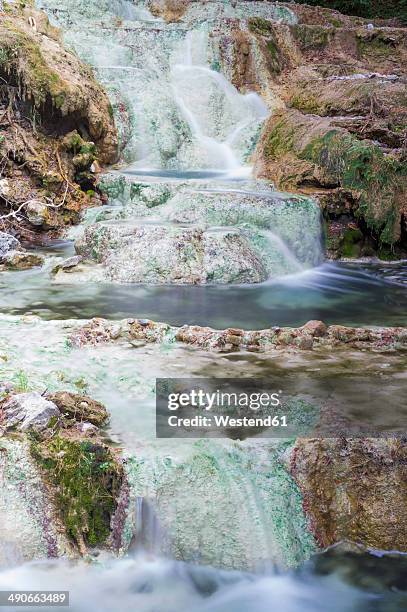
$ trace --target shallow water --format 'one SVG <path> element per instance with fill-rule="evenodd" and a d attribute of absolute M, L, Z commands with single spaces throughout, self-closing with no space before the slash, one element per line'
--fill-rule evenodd
<path fill-rule="evenodd" d="M 82 284 L 51 284 L 49 274 L 40 269 L 3 273 L 0 278 L 0 311 L 9 314 L 33 313 L 47 319 L 88 318 L 99 316 L 111 319 L 131 317 L 145 318 L 177 325 L 191 324 L 206 325 L 220 329 L 232 326 L 250 330 L 266 328 L 272 326 L 299 326 L 312 319 L 322 320 L 328 324 L 394 326 L 407 325 L 407 296 L 405 264 L 359 264 L 325 263 L 317 268 L 257 285 L 157 286 L 86 283 Z M 42 252 L 53 258 L 49 266 L 75 253 L 71 242 L 60 242 Z"/>

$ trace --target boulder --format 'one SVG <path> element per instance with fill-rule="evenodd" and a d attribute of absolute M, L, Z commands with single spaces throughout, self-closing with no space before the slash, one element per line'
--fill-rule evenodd
<path fill-rule="evenodd" d="M 32 253 L 16 251 L 11 251 L 4 257 L 2 259 L 0 263 L 0 269 L 11 270 L 25 270 L 30 269 L 34 267 L 40 266 L 44 263 L 44 259 L 42 256 Z"/>
<path fill-rule="evenodd" d="M 309 334 L 314 337 L 322 337 L 326 335 L 328 329 L 325 323 L 321 321 L 315 320 L 311 320 L 304 325 L 301 330 Z"/>
<path fill-rule="evenodd" d="M 25 212 L 29 221 L 32 225 L 39 226 L 45 225 L 49 217 L 49 211 L 47 205 L 41 202 L 37 201 L 33 201 L 28 203 L 25 207 Z"/>
<path fill-rule="evenodd" d="M 246 234 L 238 229 L 227 229 L 220 231 L 208 231 L 198 228 L 184 228 L 163 226 L 141 226 L 98 223 L 87 228 L 83 238 L 75 244 L 77 251 L 85 257 L 91 258 L 102 265 L 103 278 L 122 283 L 181 284 L 232 283 L 256 283 L 266 280 L 268 275 L 258 254 Z"/>
<path fill-rule="evenodd" d="M 57 422 L 60 418 L 61 414 L 58 408 L 55 404 L 36 392 L 31 392 L 14 395 L 4 401 L 1 407 L 3 412 L 3 425 L 7 429 L 16 428 L 21 431 L 42 431 L 48 428 L 53 422 Z"/>

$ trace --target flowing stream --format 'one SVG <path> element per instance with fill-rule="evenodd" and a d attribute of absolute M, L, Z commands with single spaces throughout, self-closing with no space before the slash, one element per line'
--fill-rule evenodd
<path fill-rule="evenodd" d="M 261 127 L 270 109 L 256 92 L 240 93 L 231 83 L 220 56 L 222 29 L 230 16 L 243 20 L 252 15 L 294 22 L 290 9 L 261 2 L 192 3 L 182 21 L 170 25 L 150 14 L 146 2 L 121 0 L 41 0 L 37 2 L 63 30 L 65 41 L 86 61 L 92 64 L 110 96 L 120 132 L 124 163 L 102 177 L 101 189 L 109 196 L 108 206 L 87 211 L 82 222 L 67 238 L 44 247 L 45 267 L 24 272 L 2 274 L 0 281 L 0 350 L 8 351 L 2 372 L 36 390 L 81 389 L 105 403 L 112 417 L 106 436 L 125 449 L 133 510 L 128 527 L 129 558 L 119 560 L 99 555 L 90 566 L 59 561 L 26 564 L 15 554 L 13 566 L 0 571 L 0 588 L 70 588 L 74 612 L 136 609 L 142 612 L 272 610 L 282 609 L 295 612 L 325 610 L 328 596 L 333 610 L 389 610 L 401 600 L 399 578 L 406 561 L 399 555 L 384 560 L 377 554 L 330 551 L 307 562 L 318 548 L 307 528 L 300 491 L 284 467 L 284 457 L 293 442 L 264 440 L 226 441 L 166 441 L 154 439 L 154 378 L 177 376 L 271 377 L 277 373 L 295 392 L 323 401 L 339 389 L 344 406 L 352 395 L 352 384 L 369 385 L 373 380 L 392 383 L 394 403 L 387 412 L 397 422 L 398 398 L 402 396 L 404 377 L 397 355 L 387 357 L 386 366 L 375 356 L 336 355 L 271 361 L 251 355 L 215 356 L 169 345 L 132 347 L 122 344 L 73 350 L 67 346 L 66 337 L 85 319 L 95 316 L 110 318 L 145 317 L 178 325 L 193 323 L 221 328 L 235 326 L 256 330 L 273 325 L 301 325 L 311 318 L 346 324 L 407 324 L 404 267 L 323 263 L 321 220 L 318 207 L 311 199 L 276 192 L 268 182 L 252 180 L 250 161 Z M 164 246 L 192 231 L 201 232 L 213 250 L 226 241 L 249 254 L 257 275 L 203 258 L 214 269 L 201 285 L 174 282 L 157 253 L 154 271 L 147 265 L 142 271 L 144 282 L 131 277 L 133 243 L 113 254 L 107 272 L 99 262 L 65 275 L 51 271 L 74 252 L 73 241 L 83 241 L 89 231 L 129 235 L 140 231 L 163 237 Z M 382 401 L 379 391 L 357 408 L 368 413 Z M 371 578 L 389 560 L 394 570 L 389 580 Z M 363 379 L 348 379 L 359 358 L 363 361 Z M 386 428 L 379 418 L 374 426 Z"/>

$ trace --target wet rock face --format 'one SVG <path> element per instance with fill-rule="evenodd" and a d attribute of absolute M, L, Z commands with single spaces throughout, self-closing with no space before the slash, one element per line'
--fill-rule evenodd
<path fill-rule="evenodd" d="M 0 440 L 0 567 L 11 566 L 22 562 L 73 554 L 73 552 L 68 540 L 58 527 L 58 522 L 53 508 L 52 497 L 44 485 L 40 470 L 30 455 L 29 444 L 25 440 L 7 439 L 3 437 Z"/>
<path fill-rule="evenodd" d="M 115 516 L 124 480 L 122 464 L 115 452 L 101 440 L 99 427 L 109 419 L 106 408 L 100 403 L 87 396 L 61 391 L 44 397 L 37 392 L 14 394 L 11 390 L 0 406 L 0 507 L 2 511 L 0 519 L 0 563 L 58 556 L 66 551 L 71 555 L 86 554 L 91 547 L 114 545 L 112 533 L 113 525 L 120 532 L 123 510 Z M 12 465 L 16 459 L 18 463 L 18 470 Z M 25 524 L 18 530 L 19 520 Z M 13 439 L 8 438 L 12 431 Z"/>
<path fill-rule="evenodd" d="M 110 200 L 111 206 L 89 212 L 85 219 L 83 232 L 74 245 L 82 260 L 71 259 L 56 270 L 55 282 L 85 282 L 89 280 L 112 280 L 120 282 L 183 283 L 253 283 L 303 270 L 319 263 L 322 257 L 321 240 L 321 215 L 317 204 L 309 198 L 276 193 L 268 183 L 261 181 L 242 181 L 239 191 L 227 183 L 225 188 L 213 189 L 213 183 L 177 181 L 150 184 L 139 178 L 111 173 L 103 177 L 98 187 Z M 89 262 L 97 262 L 98 266 L 89 267 Z"/>
<path fill-rule="evenodd" d="M 291 472 L 303 493 L 303 507 L 309 519 L 310 527 L 320 545 L 324 547 L 346 539 L 375 549 L 407 551 L 407 448 L 404 440 L 390 439 L 342 439 L 298 440 L 291 456 Z"/>
<path fill-rule="evenodd" d="M 0 260 L 9 253 L 15 250 L 20 248 L 20 244 L 18 240 L 13 236 L 9 234 L 4 232 L 0 232 Z"/>
<path fill-rule="evenodd" d="M 178 21 L 182 18 L 186 11 L 190 0 L 151 0 L 148 5 L 153 15 L 163 17 L 166 21 L 170 22 L 174 22 Z"/>

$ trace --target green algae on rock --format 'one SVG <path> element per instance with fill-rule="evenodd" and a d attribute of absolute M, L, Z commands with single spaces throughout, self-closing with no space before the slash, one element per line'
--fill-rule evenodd
<path fill-rule="evenodd" d="M 334 238 L 341 223 L 341 237 L 355 223 L 363 235 L 354 248 L 348 248 L 347 240 L 340 238 L 328 245 L 328 252 L 336 257 L 378 254 L 385 259 L 403 257 L 406 249 L 405 199 L 407 183 L 404 144 L 407 123 L 406 106 L 407 95 L 404 75 L 407 52 L 406 31 L 392 23 L 384 23 L 367 28 L 368 22 L 355 17 L 349 17 L 328 9 L 293 4 L 292 9 L 298 18 L 298 23 L 288 27 L 275 24 L 271 20 L 251 19 L 249 24 L 261 62 L 261 70 L 255 74 L 261 89 L 271 90 L 274 96 L 273 105 L 277 110 L 265 124 L 256 154 L 257 175 L 272 179 L 278 187 L 314 195 L 322 204 L 328 224 L 333 230 L 327 232 Z M 338 202 L 347 209 L 345 214 L 334 211 Z"/>
<path fill-rule="evenodd" d="M 307 521 L 303 513 L 301 496 L 295 483 L 286 470 L 280 457 L 290 445 L 286 443 L 232 444 L 225 445 L 203 440 L 193 444 L 186 459 L 180 461 L 143 459 L 126 461 L 126 468 L 133 498 L 143 497 L 154 502 L 155 511 L 163 532 L 163 548 L 177 558 L 226 568 L 251 569 L 264 567 L 270 560 L 283 567 L 294 567 L 310 556 L 316 549 L 314 540 L 307 528 Z"/>
<path fill-rule="evenodd" d="M 69 337 L 69 342 L 77 347 L 107 343 L 121 340 L 168 344 L 176 342 L 193 346 L 202 350 L 231 351 L 269 352 L 284 350 L 308 350 L 347 346 L 353 349 L 378 351 L 405 350 L 407 343 L 407 333 L 405 328 L 382 328 L 372 327 L 358 328 L 335 325 L 326 326 L 322 321 L 309 321 L 304 326 L 297 328 L 272 327 L 264 330 L 251 331 L 235 328 L 221 330 L 195 325 L 186 325 L 178 327 L 145 319 L 128 319 L 115 324 L 97 317 L 77 328 Z"/>
<path fill-rule="evenodd" d="M 28 440 L 12 439 L 1 437 L 0 442 L 0 528 L 1 535 L 0 556 L 0 566 L 66 555 L 72 556 L 73 550 L 68 540 L 61 529 L 53 504 L 53 494 L 51 490 L 45 487 L 38 467 L 31 457 Z"/>
<path fill-rule="evenodd" d="M 405 198 L 407 179 L 406 165 L 396 155 L 385 155 L 379 147 L 367 140 L 360 140 L 343 129 L 333 127 L 329 120 L 323 119 L 316 121 L 315 117 L 305 116 L 294 110 L 276 113 L 269 122 L 263 142 L 265 162 L 280 168 L 279 183 L 284 188 L 297 188 L 307 184 L 325 188 L 339 187 L 352 193 L 356 204 L 354 208 L 356 216 L 364 219 L 368 226 L 375 231 L 382 243 L 393 244 L 401 239 L 403 209 Z"/>

